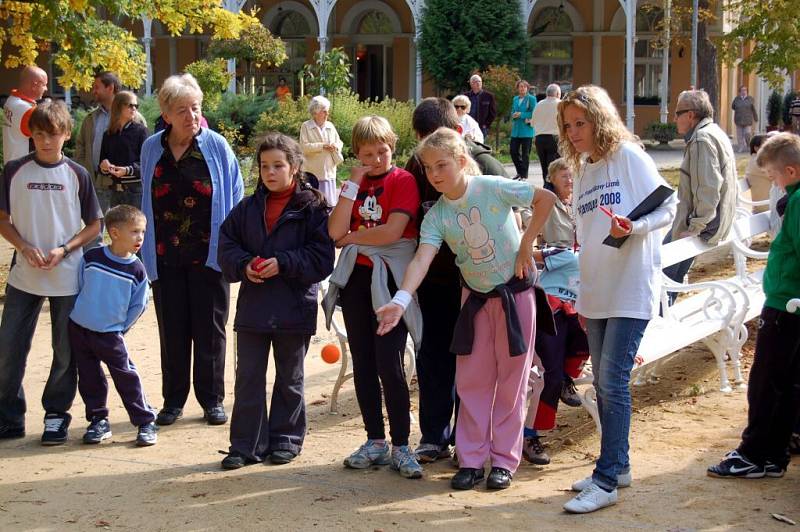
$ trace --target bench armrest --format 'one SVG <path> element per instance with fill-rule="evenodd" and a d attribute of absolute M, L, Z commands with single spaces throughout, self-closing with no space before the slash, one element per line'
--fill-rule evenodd
<path fill-rule="evenodd" d="M 730 241 L 735 251 L 749 258 L 766 260 L 768 257 L 768 252 L 757 251 L 753 250 L 744 244 L 741 240 L 735 238 Z"/>
<path fill-rule="evenodd" d="M 688 292 L 702 290 L 709 290 L 708 296 L 703 303 L 703 313 L 709 319 L 721 319 L 730 324 L 736 316 L 738 309 L 745 309 L 749 307 L 750 303 L 748 294 L 735 284 L 726 280 L 715 280 L 684 284 L 675 282 L 662 274 L 662 306 L 664 318 L 674 318 L 667 296 L 667 292 Z M 733 294 L 738 294 L 741 300 L 737 305 L 737 297 Z"/>

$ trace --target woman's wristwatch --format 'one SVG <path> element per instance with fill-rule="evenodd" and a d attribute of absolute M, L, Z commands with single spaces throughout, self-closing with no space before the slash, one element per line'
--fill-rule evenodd
<path fill-rule="evenodd" d="M 63 254 L 63 258 L 65 258 L 69 256 L 72 250 L 70 249 L 66 243 L 60 246 L 64 253 Z"/>

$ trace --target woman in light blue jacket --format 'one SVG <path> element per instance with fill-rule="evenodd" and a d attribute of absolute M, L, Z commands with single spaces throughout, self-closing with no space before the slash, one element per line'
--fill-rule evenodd
<path fill-rule="evenodd" d="M 520 80 L 515 84 L 518 95 L 514 96 L 510 118 L 512 122 L 512 129 L 510 143 L 510 152 L 517 174 L 515 179 L 524 180 L 528 179 L 529 157 L 535 133 L 530 121 L 537 102 L 535 97 L 528 93 L 529 85 L 526 80 Z"/>
<path fill-rule="evenodd" d="M 188 74 L 167 77 L 158 94 L 160 109 L 168 127 L 147 139 L 142 147 L 141 168 L 143 192 L 142 209 L 147 219 L 146 235 L 142 251 L 142 258 L 152 285 L 161 346 L 163 407 L 156 418 L 159 425 L 170 425 L 180 418 L 189 393 L 191 374 L 196 397 L 204 412 L 204 419 L 210 424 L 223 424 L 228 420 L 223 406 L 226 333 L 230 291 L 221 274 L 217 256 L 219 228 L 230 211 L 243 197 L 243 180 L 234 152 L 222 136 L 200 125 L 203 94 L 194 77 Z"/>

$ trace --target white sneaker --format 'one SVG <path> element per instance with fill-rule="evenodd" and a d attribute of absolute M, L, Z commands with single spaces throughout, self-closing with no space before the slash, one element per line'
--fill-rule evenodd
<path fill-rule="evenodd" d="M 572 491 L 580 492 L 587 488 L 591 484 L 593 484 L 592 475 L 580 480 L 573 483 L 571 487 Z M 617 480 L 617 488 L 626 488 L 630 486 L 632 482 L 632 475 L 630 471 L 627 473 L 622 473 L 618 475 Z"/>
<path fill-rule="evenodd" d="M 570 513 L 589 513 L 617 503 L 618 497 L 616 489 L 610 492 L 605 491 L 594 483 L 590 483 L 590 485 L 583 490 L 576 496 L 563 505 L 564 510 Z"/>

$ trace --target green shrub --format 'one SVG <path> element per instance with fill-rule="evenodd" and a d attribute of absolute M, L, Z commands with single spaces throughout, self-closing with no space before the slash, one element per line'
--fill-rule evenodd
<path fill-rule="evenodd" d="M 666 144 L 677 137 L 677 125 L 673 122 L 662 123 L 660 122 L 652 122 L 645 128 L 645 137 L 650 138 L 662 144 Z"/>
<path fill-rule="evenodd" d="M 204 107 L 209 110 L 214 109 L 219 103 L 223 93 L 227 88 L 231 77 L 227 70 L 227 62 L 223 59 L 218 59 L 206 60 L 202 59 L 189 64 L 185 67 L 185 71 L 193 75 L 196 79 L 203 93 Z"/>
<path fill-rule="evenodd" d="M 238 131 L 234 139 L 239 141 L 232 145 L 236 148 L 247 151 L 251 144 L 251 138 L 254 133 L 260 130 L 257 125 L 263 113 L 272 114 L 278 108 L 274 98 L 260 95 L 242 94 L 225 94 L 215 109 L 209 110 L 205 115 L 211 128 L 215 130 L 225 129 L 229 132 L 232 128 Z M 229 140 L 233 140 L 235 136 L 229 136 Z"/>
<path fill-rule="evenodd" d="M 411 123 L 411 119 L 414 108 L 414 102 L 403 102 L 392 99 L 386 99 L 380 102 L 360 101 L 356 94 L 332 94 L 329 120 L 334 124 L 344 144 L 343 152 L 345 157 L 353 155 L 350 149 L 353 125 L 359 118 L 369 115 L 376 115 L 384 117 L 389 121 L 399 138 L 395 151 L 395 165 L 405 164 L 417 141 Z M 281 102 L 277 108 L 262 114 L 255 129 L 259 136 L 269 131 L 277 131 L 298 139 L 301 124 L 310 118 L 307 109 L 309 100 L 307 96 L 298 100 Z"/>

